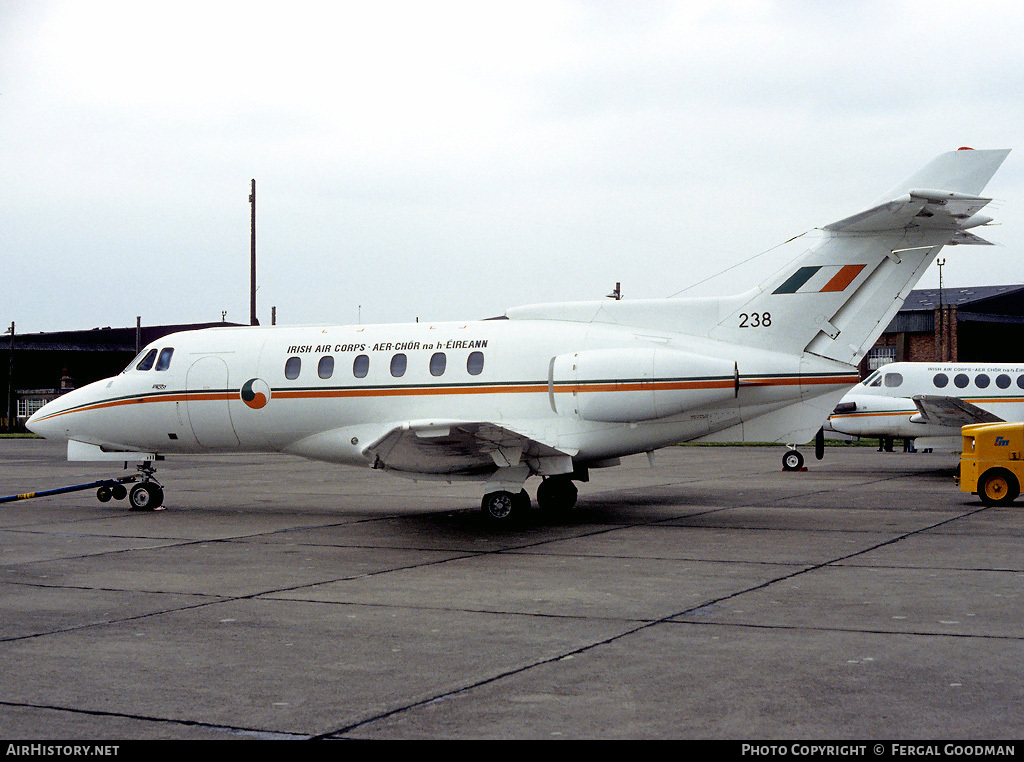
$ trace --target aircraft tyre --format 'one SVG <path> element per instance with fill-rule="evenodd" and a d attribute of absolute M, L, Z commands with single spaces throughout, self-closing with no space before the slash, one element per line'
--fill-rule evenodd
<path fill-rule="evenodd" d="M 988 506 L 1009 505 L 1020 495 L 1020 486 L 1015 476 L 1006 470 L 996 468 L 984 473 L 978 483 L 978 493 L 982 503 Z"/>
<path fill-rule="evenodd" d="M 783 456 L 782 461 L 783 469 L 787 471 L 798 471 L 803 467 L 804 461 L 803 455 L 798 450 L 788 450 Z"/>
<path fill-rule="evenodd" d="M 132 487 L 128 494 L 129 501 L 131 510 L 156 510 L 162 504 L 163 496 L 163 491 L 158 485 L 151 482 L 142 482 Z"/>
<path fill-rule="evenodd" d="M 537 504 L 543 511 L 553 513 L 563 513 L 569 511 L 575 506 L 579 491 L 568 476 L 552 476 L 544 479 L 538 487 L 537 492 Z"/>
<path fill-rule="evenodd" d="M 529 507 L 529 497 L 524 488 L 517 494 L 506 491 L 498 491 L 489 493 L 484 496 L 481 503 L 481 510 L 490 521 L 498 523 L 507 523 L 524 513 Z"/>

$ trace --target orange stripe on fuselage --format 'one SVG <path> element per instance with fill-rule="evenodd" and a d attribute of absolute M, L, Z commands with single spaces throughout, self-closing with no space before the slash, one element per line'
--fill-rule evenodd
<path fill-rule="evenodd" d="M 111 408 L 120 406 L 160 402 L 173 402 L 189 400 L 228 400 L 237 398 L 237 392 L 212 392 L 210 393 L 176 393 L 143 397 L 136 397 L 98 402 L 57 412 L 38 420 L 48 420 L 69 413 L 76 413 Z"/>
<path fill-rule="evenodd" d="M 910 416 L 915 414 L 919 411 L 915 410 L 891 411 L 856 413 L 836 414 L 832 414 L 829 418 L 838 419 L 854 419 L 872 417 L 899 416 L 899 417 Z"/>
<path fill-rule="evenodd" d="M 548 393 L 548 385 L 533 385 L 498 387 L 420 387 L 416 386 L 402 387 L 355 389 L 330 389 L 280 390 L 272 392 L 272 399 L 352 398 L 365 397 L 409 396 L 421 395 L 425 396 L 463 394 L 522 393 Z"/>
<path fill-rule="evenodd" d="M 272 391 L 272 399 L 361 398 L 373 397 L 499 394 L 548 394 L 548 384 L 506 385 L 430 387 L 412 386 L 407 387 L 278 390 Z M 735 382 L 730 379 L 700 381 L 653 381 L 560 383 L 549 390 L 556 393 L 654 391 L 712 389 L 731 388 Z M 223 401 L 240 400 L 239 391 L 218 391 L 214 392 L 180 392 L 102 401 L 54 413 L 41 420 L 46 420 L 70 413 L 86 412 L 129 405 L 165 402 L 198 401 Z M 751 378 L 741 380 L 741 386 L 817 385 L 845 385 L 855 383 L 860 379 L 856 376 L 812 377 L 793 376 L 784 378 Z"/>
<path fill-rule="evenodd" d="M 835 376 L 833 377 L 798 377 L 776 378 L 757 378 L 741 379 L 740 385 L 768 386 L 789 385 L 851 385 L 859 382 L 859 376 Z"/>

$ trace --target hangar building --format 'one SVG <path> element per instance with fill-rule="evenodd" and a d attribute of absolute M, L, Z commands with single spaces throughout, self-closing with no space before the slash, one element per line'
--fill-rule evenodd
<path fill-rule="evenodd" d="M 902 308 L 892 320 L 860 365 L 862 377 L 883 364 L 900 361 L 994 363 L 1024 362 L 1024 284 L 915 290 L 910 293 Z"/>

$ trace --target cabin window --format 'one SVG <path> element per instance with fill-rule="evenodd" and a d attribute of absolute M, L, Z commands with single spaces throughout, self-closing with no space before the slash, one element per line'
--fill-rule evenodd
<path fill-rule="evenodd" d="M 933 378 L 933 384 L 938 388 L 943 388 L 947 386 L 949 382 L 949 379 L 947 375 L 943 373 L 937 373 Z"/>
<path fill-rule="evenodd" d="M 996 377 L 995 382 L 998 388 L 1003 389 L 1007 389 L 1010 385 L 1011 381 L 1010 377 L 1006 374 L 1001 374 Z"/>
<path fill-rule="evenodd" d="M 969 384 L 969 379 L 967 375 L 962 373 L 956 375 L 953 380 L 954 384 L 957 388 L 964 388 Z"/>
<path fill-rule="evenodd" d="M 478 375 L 482 372 L 484 365 L 484 357 L 483 352 L 475 351 L 470 353 L 467 359 L 467 370 L 470 375 Z"/>
<path fill-rule="evenodd" d="M 1016 380 L 1016 383 L 1018 387 L 1024 389 L 1024 375 L 1019 375 Z"/>
<path fill-rule="evenodd" d="M 155 370 L 160 371 L 165 371 L 169 367 L 174 350 L 173 348 L 165 348 L 161 350 L 155 366 Z"/>
<path fill-rule="evenodd" d="M 875 387 L 880 385 L 881 379 L 881 374 L 879 371 L 875 371 L 868 376 L 862 383 L 868 387 Z"/>
<path fill-rule="evenodd" d="M 333 356 L 324 356 L 319 360 L 318 367 L 318 376 L 322 379 L 328 379 L 332 377 L 334 370 L 335 361 Z"/>
<path fill-rule="evenodd" d="M 433 353 L 430 359 L 429 367 L 431 375 L 435 376 L 440 376 L 444 374 L 446 367 L 446 356 L 443 352 Z"/>
<path fill-rule="evenodd" d="M 292 356 L 287 359 L 285 366 L 285 375 L 287 379 L 292 380 L 298 378 L 301 370 L 301 358 L 297 356 Z"/>
<path fill-rule="evenodd" d="M 982 389 L 987 388 L 990 384 L 990 378 L 987 374 L 978 374 L 975 378 L 975 384 L 978 388 Z"/>
<path fill-rule="evenodd" d="M 392 357 L 390 365 L 390 372 L 393 377 L 401 377 L 405 374 L 407 366 L 407 356 L 401 352 Z"/>
<path fill-rule="evenodd" d="M 148 351 L 141 361 L 137 364 L 136 369 L 142 371 L 147 371 L 153 369 L 157 354 L 157 349 L 154 348 Z"/>
<path fill-rule="evenodd" d="M 357 378 L 362 378 L 367 377 L 369 365 L 369 357 L 366 355 L 359 355 L 354 358 L 353 365 L 353 375 Z"/>
<path fill-rule="evenodd" d="M 884 376 L 884 383 L 886 387 L 898 387 L 902 385 L 903 381 L 903 376 L 899 373 L 892 372 L 894 373 L 886 373 Z"/>

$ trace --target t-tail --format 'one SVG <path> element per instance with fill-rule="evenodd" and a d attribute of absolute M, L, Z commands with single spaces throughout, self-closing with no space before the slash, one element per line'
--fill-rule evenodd
<path fill-rule="evenodd" d="M 979 212 L 991 199 L 978 196 L 1010 151 L 962 149 L 942 154 L 895 188 L 869 209 L 818 229 L 817 243 L 754 290 L 728 300 L 727 317 L 709 330 L 710 337 L 736 343 L 763 346 L 787 353 L 809 353 L 844 363 L 856 364 L 877 339 L 943 246 L 949 244 L 985 244 L 984 240 L 967 231 L 992 220 Z"/>

